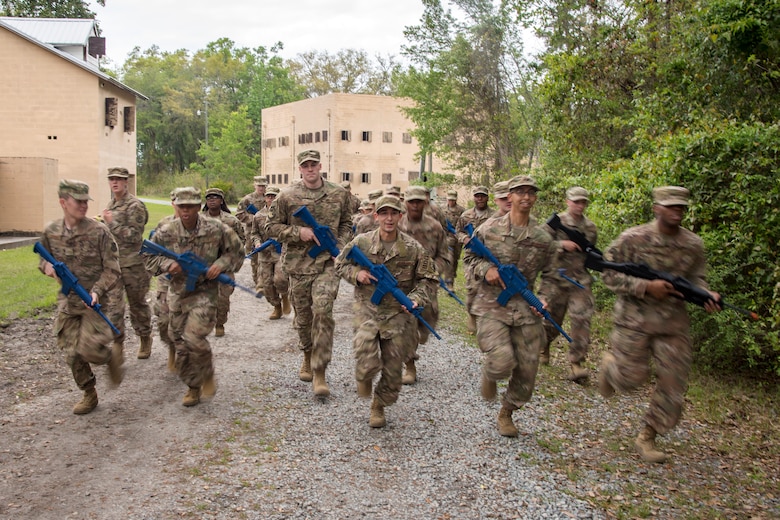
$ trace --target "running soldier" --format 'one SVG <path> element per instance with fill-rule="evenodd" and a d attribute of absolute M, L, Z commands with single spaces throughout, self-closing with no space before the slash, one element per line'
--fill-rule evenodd
<path fill-rule="evenodd" d="M 462 249 L 462 245 L 457 239 L 456 235 L 452 233 L 447 233 L 447 243 L 452 252 L 452 262 L 450 271 L 443 275 L 447 284 L 453 288 L 454 281 L 457 276 L 457 269 Z M 447 191 L 447 204 L 443 211 L 446 221 L 450 223 L 453 228 L 457 225 L 460 217 L 466 209 L 457 204 L 458 193 L 454 190 Z"/>
<path fill-rule="evenodd" d="M 249 238 L 253 215 L 253 210 L 248 208 L 254 207 L 255 212 L 261 210 L 265 203 L 264 200 L 265 192 L 268 182 L 266 177 L 262 176 L 254 176 L 254 183 L 255 191 L 244 196 L 237 206 L 236 217 L 244 224 L 245 244 L 245 254 L 251 252 L 252 247 Z M 255 290 L 259 293 L 263 293 L 262 278 L 259 271 L 260 267 L 259 260 L 255 254 L 251 260 L 253 282 L 255 286 Z"/>

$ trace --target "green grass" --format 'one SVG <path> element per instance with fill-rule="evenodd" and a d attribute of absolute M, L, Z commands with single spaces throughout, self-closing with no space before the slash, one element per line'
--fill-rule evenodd
<path fill-rule="evenodd" d="M 59 286 L 55 280 L 45 276 L 38 270 L 39 256 L 32 251 L 32 245 L 19 248 L 0 251 L 0 286 L 4 295 L 0 300 L 0 324 L 16 318 L 33 316 L 42 310 L 49 310 L 55 305 Z"/>
<path fill-rule="evenodd" d="M 173 210 L 169 200 L 160 200 L 165 204 L 146 203 L 147 210 L 149 214 L 149 218 L 144 231 L 144 237 L 148 237 L 151 230 L 155 228 L 160 220 L 164 217 L 172 214 Z"/>

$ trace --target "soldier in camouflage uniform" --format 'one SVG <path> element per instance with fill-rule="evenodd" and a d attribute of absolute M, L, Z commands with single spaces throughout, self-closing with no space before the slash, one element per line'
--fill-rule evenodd
<path fill-rule="evenodd" d="M 263 265 L 261 271 L 263 278 L 264 294 L 267 300 L 274 308 L 268 319 L 275 320 L 291 313 L 291 306 L 288 293 L 289 289 L 289 276 L 282 271 L 281 256 L 273 245 L 255 255 L 260 257 L 260 261 Z M 266 207 L 254 216 L 250 238 L 254 248 L 258 247 L 271 237 L 266 234 L 264 229 L 268 214 L 268 210 L 280 192 L 278 187 L 272 186 L 267 189 L 265 197 Z"/>
<path fill-rule="evenodd" d="M 484 399 L 493 400 L 497 394 L 496 380 L 509 378 L 497 421 L 500 436 L 514 437 L 519 433 L 512 420 L 512 413 L 529 401 L 533 392 L 538 365 L 538 356 L 545 337 L 540 317 L 519 294 L 514 295 L 503 308 L 496 300 L 504 287 L 495 264 L 467 250 L 463 261 L 471 269 L 478 284 L 477 295 L 471 309 L 477 317 L 477 342 L 484 355 L 481 392 Z M 530 214 L 537 197 L 538 190 L 533 179 L 527 176 L 518 176 L 509 181 L 511 211 L 503 217 L 490 220 L 476 230 L 475 234 L 502 264 L 516 264 L 532 288 L 538 275 L 542 272 L 542 282 L 538 295 L 541 301 L 554 296 L 557 282 L 554 273 L 557 245 Z"/>
<path fill-rule="evenodd" d="M 63 210 L 63 218 L 51 222 L 45 229 L 40 241 L 56 260 L 64 263 L 78 279 L 80 284 L 91 294 L 93 304 L 107 298 L 108 294 L 120 281 L 120 270 L 117 246 L 106 225 L 86 217 L 89 199 L 89 187 L 84 182 L 64 180 L 59 183 L 59 203 Z M 73 414 L 87 414 L 97 406 L 96 379 L 89 364 L 108 364 L 110 379 L 114 385 L 120 384 L 123 376 L 122 353 L 118 347 L 110 348 L 113 337 L 112 331 L 106 322 L 92 309 L 88 307 L 73 291 L 67 297 L 60 291 L 58 295 L 58 311 L 54 327 L 58 347 L 62 350 L 78 388 L 84 392 L 82 400 L 73 407 Z M 58 279 L 51 263 L 41 259 L 39 268 L 45 275 Z"/>
<path fill-rule="evenodd" d="M 449 271 L 451 263 L 450 252 L 446 244 L 446 233 L 439 222 L 434 218 L 426 213 L 425 209 L 428 204 L 428 190 L 421 186 L 410 186 L 405 193 L 404 202 L 406 209 L 406 213 L 401 219 L 398 225 L 398 230 L 412 237 L 420 243 L 433 261 L 438 275 Z M 403 384 L 413 384 L 417 381 L 416 362 L 419 358 L 417 352 L 418 346 L 427 343 L 430 333 L 428 329 L 418 322 L 418 337 L 405 360 L 405 372 L 402 380 Z M 435 329 L 439 316 L 438 293 L 434 292 L 430 299 L 430 303 L 423 309 L 422 317 Z"/>
<path fill-rule="evenodd" d="M 652 358 L 656 373 L 656 384 L 649 408 L 644 417 L 645 425 L 636 439 L 635 445 L 640 456 L 647 462 L 665 462 L 667 455 L 655 447 L 656 433 L 664 434 L 673 428 L 680 420 L 692 355 L 692 349 L 686 303 L 670 282 L 662 280 L 644 280 L 606 269 L 602 276 L 604 282 L 616 295 L 614 326 L 610 339 L 611 351 L 604 355 L 599 374 L 599 392 L 607 398 L 616 391 L 625 392 L 635 389 L 647 380 L 650 372 L 649 363 Z M 709 290 L 705 280 L 706 266 L 703 240 L 680 225 L 689 201 L 689 190 L 678 186 L 666 186 L 653 189 L 655 221 L 626 230 L 606 249 L 605 259 L 615 262 L 643 263 L 652 268 L 685 278 L 695 285 L 709 292 L 716 302 L 721 296 Z M 707 313 L 720 310 L 719 305 L 710 300 L 705 306 Z"/>
<path fill-rule="evenodd" d="M 475 206 L 464 211 L 461 215 L 456 226 L 456 238 L 462 246 L 465 246 L 470 238 L 465 229 L 467 224 L 471 224 L 475 230 L 488 219 L 493 215 L 494 211 L 488 207 L 488 189 L 483 186 L 477 186 L 472 191 Z M 473 302 L 479 282 L 474 280 L 468 269 L 465 273 L 467 294 L 466 299 L 466 308 L 469 316 L 468 325 L 468 332 L 474 334 L 476 330 L 476 317 L 471 311 Z"/>
<path fill-rule="evenodd" d="M 349 193 L 350 197 L 350 211 L 353 216 L 359 213 L 361 204 L 362 202 L 360 198 L 351 192 L 351 185 L 350 181 L 343 181 L 340 186 L 345 189 Z"/>
<path fill-rule="evenodd" d="M 245 232 L 245 254 L 250 253 L 252 248 L 249 238 L 254 213 L 249 209 L 250 205 L 254 207 L 256 211 L 261 210 L 265 204 L 265 191 L 268 184 L 267 178 L 263 176 L 254 176 L 254 183 L 255 191 L 243 197 L 237 206 L 236 217 L 244 224 Z M 260 273 L 260 264 L 256 254 L 251 259 L 253 282 L 255 286 L 255 290 L 259 293 L 263 293 L 262 277 Z"/>
<path fill-rule="evenodd" d="M 586 255 L 575 242 L 571 241 L 564 232 L 554 230 L 545 224 L 544 229 L 559 243 L 558 269 L 563 268 L 566 275 L 582 285 L 584 289 L 568 284 L 562 285 L 554 300 L 549 301 L 550 313 L 556 323 L 562 323 L 567 310 L 571 321 L 571 336 L 573 340 L 569 347 L 568 360 L 571 367 L 567 378 L 574 382 L 587 379 L 589 372 L 582 364 L 587 356 L 590 343 L 590 325 L 595 305 L 595 301 L 591 288 L 593 279 L 585 268 Z M 566 191 L 567 211 L 559 214 L 562 224 L 583 234 L 590 243 L 595 245 L 597 240 L 597 229 L 594 223 L 583 214 L 589 203 L 589 194 L 584 188 L 576 186 Z M 540 363 L 549 365 L 550 355 L 550 345 L 559 333 L 550 322 L 545 321 L 546 341 L 540 355 Z"/>
<path fill-rule="evenodd" d="M 457 239 L 456 235 L 448 232 L 447 237 L 447 243 L 452 252 L 452 262 L 450 272 L 442 274 L 447 284 L 452 287 L 457 274 L 457 269 L 462 249 L 462 245 Z M 455 228 L 461 215 L 466 209 L 457 204 L 457 191 L 451 190 L 447 192 L 447 204 L 443 211 L 446 220 Z"/>
<path fill-rule="evenodd" d="M 247 242 L 245 235 L 244 226 L 236 217 L 232 215 L 224 199 L 224 192 L 218 188 L 209 188 L 206 192 L 206 203 L 203 209 L 204 214 L 209 217 L 218 219 L 232 229 L 238 236 L 242 243 Z M 227 321 L 230 308 L 230 297 L 234 291 L 234 287 L 226 284 L 219 284 L 215 333 L 215 337 L 222 337 L 225 333 L 224 326 Z M 234 273 L 226 273 L 230 278 L 235 279 Z"/>
<path fill-rule="evenodd" d="M 170 315 L 169 302 L 169 280 L 166 273 L 156 277 L 156 284 L 157 288 L 154 306 L 153 307 L 154 314 L 158 317 L 157 324 L 160 338 L 168 347 L 168 358 L 167 367 L 170 372 L 175 373 L 175 345 L 171 334 L 169 334 Z M 178 217 L 174 202 L 176 197 L 177 189 L 175 189 L 170 192 L 171 203 L 174 213 L 164 217 L 159 221 L 154 230 L 150 232 L 150 238 L 163 226 Z"/>
<path fill-rule="evenodd" d="M 497 209 L 491 218 L 499 218 L 509 213 L 511 206 L 511 202 L 509 199 L 509 181 L 502 181 L 494 183 L 493 192 L 494 199 Z"/>
<path fill-rule="evenodd" d="M 298 154 L 297 159 L 302 178 L 281 192 L 270 208 L 265 230 L 268 236 L 275 237 L 285 246 L 282 253 L 283 271 L 290 276 L 290 295 L 296 315 L 295 321 L 304 358 L 299 375 L 302 381 L 313 380 L 314 395 L 324 397 L 330 394 L 325 375 L 326 369 L 332 357 L 334 322 L 332 314 L 334 301 L 338 293 L 339 279 L 334 270 L 333 259 L 328 251 L 323 251 L 313 259 L 308 253 L 317 243 L 313 230 L 292 214 L 302 206 L 306 206 L 318 223 L 329 227 L 341 248 L 351 238 L 351 219 L 348 194 L 343 188 L 322 178 L 319 151 L 306 149 Z"/>
<path fill-rule="evenodd" d="M 370 397 L 373 389 L 374 396 L 371 407 L 369 425 L 374 428 L 384 427 L 386 423 L 384 408 L 396 402 L 402 386 L 402 364 L 409 351 L 415 346 L 416 330 L 415 317 L 404 310 L 392 294 L 385 294 L 378 306 L 370 302 L 375 289 L 369 271 L 347 258 L 350 250 L 357 246 L 374 264 L 384 264 L 390 272 L 399 282 L 399 288 L 418 306 L 428 306 L 436 294 L 438 281 L 433 262 L 423 247 L 410 236 L 398 231 L 397 226 L 404 210 L 399 198 L 384 196 L 376 201 L 378 229 L 358 236 L 343 249 L 336 261 L 336 268 L 340 276 L 355 286 L 354 321 L 355 334 L 353 348 L 356 360 L 355 371 L 358 395 L 362 397 Z M 379 372 L 381 376 L 374 389 L 372 380 Z"/>
<path fill-rule="evenodd" d="M 122 348 L 125 337 L 125 309 L 123 291 L 127 296 L 131 321 L 134 331 L 140 339 L 140 345 L 137 355 L 138 359 L 150 358 L 152 342 L 151 310 L 146 300 L 150 284 L 150 276 L 144 267 L 143 260 L 139 253 L 143 240 L 144 228 L 148 220 L 148 213 L 144 203 L 128 192 L 129 171 L 121 166 L 108 169 L 108 177 L 112 198 L 107 207 L 102 213 L 102 219 L 111 232 L 119 248 L 119 259 L 121 270 L 121 284 L 117 285 L 110 298 L 110 317 L 122 334 L 113 341 Z"/>
<path fill-rule="evenodd" d="M 357 234 L 356 231 L 358 222 L 366 215 L 373 215 L 374 209 L 374 203 L 365 198 L 361 203 L 359 208 L 359 212 L 352 217 L 352 222 L 353 234 Z"/>
<path fill-rule="evenodd" d="M 200 190 L 191 188 L 181 188 L 177 191 L 175 203 L 178 211 L 178 217 L 157 231 L 150 240 L 178 254 L 190 251 L 202 259 L 210 266 L 207 275 L 198 279 L 194 290 L 186 291 L 186 275 L 177 261 L 162 256 L 146 255 L 145 261 L 147 268 L 153 275 L 170 274 L 169 302 L 171 315 L 170 327 L 176 348 L 176 367 L 179 377 L 189 388 L 182 401 L 183 406 L 193 406 L 198 404 L 202 395 L 207 397 L 215 394 L 214 367 L 211 348 L 206 338 L 215 326 L 218 294 L 218 283 L 215 279 L 219 274 L 236 272 L 244 262 L 243 247 L 237 234 L 221 221 L 200 215 L 201 199 Z"/>
<path fill-rule="evenodd" d="M 378 224 L 374 217 L 374 212 L 372 208 L 372 211 L 365 214 L 358 220 L 355 226 L 355 235 L 357 235 L 371 231 L 377 228 Z M 372 190 L 368 195 L 369 204 L 374 204 L 378 198 L 382 196 L 382 190 Z"/>

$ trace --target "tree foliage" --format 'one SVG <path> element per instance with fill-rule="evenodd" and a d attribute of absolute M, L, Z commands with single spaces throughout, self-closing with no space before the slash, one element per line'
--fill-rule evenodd
<path fill-rule="evenodd" d="M 94 18 L 96 14 L 89 9 L 89 2 L 81 0 L 49 0 L 45 1 L 35 0 L 1 0 L 0 5 L 2 9 L 0 13 L 3 16 L 24 17 L 45 18 Z M 105 6 L 105 0 L 95 0 L 98 5 Z"/>
<path fill-rule="evenodd" d="M 374 63 L 364 50 L 344 49 L 334 54 L 323 51 L 310 51 L 299 54 L 297 58 L 288 62 L 291 74 L 295 81 L 304 88 L 306 97 L 314 97 L 332 93 L 345 93 L 383 95 L 393 95 L 392 75 L 399 68 L 393 56 L 377 56 Z"/>

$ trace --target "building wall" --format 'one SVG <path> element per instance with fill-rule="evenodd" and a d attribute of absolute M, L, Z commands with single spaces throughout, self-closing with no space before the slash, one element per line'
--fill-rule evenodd
<path fill-rule="evenodd" d="M 106 176 L 107 168 L 114 166 L 125 166 L 134 176 L 136 161 L 136 134 L 124 132 L 124 106 L 135 106 L 135 96 L 58 56 L 6 30 L 0 29 L 0 140 L 0 157 L 16 157 L 55 159 L 57 179 L 77 179 L 90 184 L 92 198 L 90 212 L 102 209 L 111 200 Z M 43 230 L 41 222 L 52 206 L 59 210 L 55 182 L 54 191 L 45 194 L 40 206 L 32 205 L 19 229 Z M 114 128 L 105 125 L 105 100 L 108 96 L 117 98 L 118 118 Z M 16 189 L 24 200 L 35 200 L 41 185 L 30 182 L 24 182 Z M 0 207 L 0 222 L 6 221 L 6 207 Z M 0 224 L 0 232 L 10 231 Z M 12 171 L 13 178 L 18 178 L 18 171 Z M 134 178 L 130 189 L 135 190 Z"/>
<path fill-rule="evenodd" d="M 316 149 L 321 153 L 322 170 L 329 180 L 339 183 L 350 173 L 351 191 L 364 199 L 370 190 L 399 186 L 404 191 L 411 181 L 419 177 L 420 163 L 414 156 L 420 150 L 417 141 L 408 134 L 414 125 L 404 116 L 399 107 L 412 105 L 412 100 L 396 97 L 349 94 L 331 94 L 265 109 L 262 113 L 263 127 L 263 151 L 262 174 L 269 177 L 269 182 L 283 187 L 300 178 L 295 158 L 301 150 Z M 434 156 L 433 171 L 445 173 L 443 165 Z M 426 162 L 426 171 L 430 171 Z"/>
<path fill-rule="evenodd" d="M 39 233 L 47 223 L 63 215 L 57 199 L 58 180 L 57 175 L 57 161 L 53 159 L 22 157 L 0 157 L 0 192 L 2 196 L 2 210 L 0 210 L 0 231 L 7 233 Z"/>

